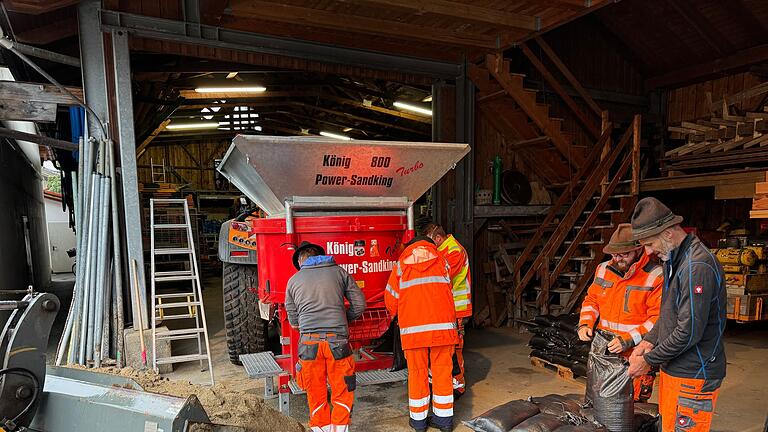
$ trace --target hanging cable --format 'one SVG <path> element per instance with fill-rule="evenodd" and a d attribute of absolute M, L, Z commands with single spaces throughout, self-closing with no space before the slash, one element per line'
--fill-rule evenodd
<path fill-rule="evenodd" d="M 108 138 L 107 132 L 101 119 L 93 110 L 54 78 L 27 56 L 15 48 L 13 41 L 4 37 L 0 39 L 0 45 L 12 52 L 37 72 L 60 90 L 72 98 L 77 104 L 85 109 L 96 119 L 104 138 Z"/>

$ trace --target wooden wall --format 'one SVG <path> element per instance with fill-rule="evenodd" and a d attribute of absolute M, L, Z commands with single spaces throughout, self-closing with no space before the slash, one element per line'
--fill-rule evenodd
<path fill-rule="evenodd" d="M 224 138 L 219 140 L 203 140 L 192 142 L 164 145 L 158 145 L 150 146 L 144 154 L 137 160 L 139 181 L 147 183 L 152 182 L 150 165 L 152 160 L 157 166 L 165 161 L 165 165 L 172 167 L 178 174 L 189 182 L 192 189 L 201 190 L 215 190 L 214 171 L 214 160 L 222 157 L 232 141 Z M 172 174 L 167 174 L 166 178 L 168 183 L 181 183 L 183 182 Z"/>
<path fill-rule="evenodd" d="M 677 125 L 684 121 L 691 121 L 711 117 L 710 110 L 710 104 L 723 99 L 723 97 L 735 94 L 764 82 L 757 74 L 745 72 L 670 90 L 667 93 L 667 121 L 670 126 Z M 744 111 L 752 110 L 762 99 L 763 95 L 734 105 L 738 109 Z M 706 95 L 711 93 L 711 99 Z"/>

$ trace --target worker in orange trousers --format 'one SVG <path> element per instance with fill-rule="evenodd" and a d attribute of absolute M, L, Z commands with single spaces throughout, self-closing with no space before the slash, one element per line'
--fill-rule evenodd
<path fill-rule="evenodd" d="M 454 394 L 458 397 L 464 394 L 466 387 L 463 351 L 465 335 L 464 325 L 466 320 L 472 317 L 471 288 L 471 281 L 469 257 L 463 246 L 451 235 L 446 234 L 444 228 L 437 224 L 431 223 L 426 225 L 423 231 L 425 235 L 433 240 L 438 249 L 449 263 L 453 297 L 456 314 L 459 340 L 455 348 L 454 360 L 455 360 L 453 380 L 453 386 Z"/>
<path fill-rule="evenodd" d="M 390 275 L 385 292 L 385 303 L 390 315 L 398 315 L 401 343 L 408 366 L 409 425 L 416 431 L 426 431 L 429 425 L 444 432 L 453 430 L 453 412 L 452 359 L 458 339 L 457 324 L 450 277 L 450 266 L 429 237 L 417 237 L 407 244 Z M 428 419 L 430 398 L 432 402 L 433 417 Z M 429 373 L 432 377 L 432 391 L 430 395 Z"/>
<path fill-rule="evenodd" d="M 633 377 L 643 375 L 653 366 L 660 367 L 659 384 L 659 411 L 661 418 L 661 431 L 708 432 L 710 428 L 720 388 L 726 373 L 727 363 L 723 341 L 723 334 L 726 323 L 727 293 L 723 268 L 711 252 L 694 234 L 686 232 L 680 225 L 683 219 L 655 198 L 644 198 L 637 203 L 631 219 L 633 239 L 639 241 L 648 254 L 656 254 L 664 263 L 664 283 L 659 318 L 653 329 L 646 334 L 630 356 L 628 374 Z"/>
<path fill-rule="evenodd" d="M 298 349 L 299 361 L 296 367 L 296 380 L 298 385 L 306 390 L 310 414 L 309 426 L 312 432 L 348 432 L 356 384 L 354 360 L 348 338 L 348 322 L 358 318 L 366 308 L 366 300 L 360 288 L 351 276 L 334 262 L 333 257 L 327 255 L 321 246 L 303 242 L 295 251 L 293 257 L 294 265 L 299 271 L 288 281 L 285 305 L 289 323 L 300 331 L 301 335 Z M 350 307 L 345 311 L 344 298 L 349 301 Z M 328 399 L 328 384 L 331 390 L 330 405 Z"/>
<path fill-rule="evenodd" d="M 593 283 L 589 287 L 581 308 L 578 332 L 579 338 L 583 341 L 592 340 L 594 325 L 617 336 L 609 344 L 608 351 L 629 358 L 634 347 L 642 341 L 642 337 L 652 329 L 658 319 L 663 281 L 661 266 L 651 261 L 637 242 L 632 240 L 631 224 L 625 223 L 618 226 L 602 252 L 611 255 L 611 260 L 599 264 Z M 634 378 L 634 401 L 646 402 L 651 396 L 655 376 L 650 373 Z"/>

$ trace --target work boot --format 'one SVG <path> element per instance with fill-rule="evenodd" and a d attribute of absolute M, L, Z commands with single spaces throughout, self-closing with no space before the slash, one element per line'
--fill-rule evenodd
<path fill-rule="evenodd" d="M 416 421 L 410 418 L 409 419 L 409 425 L 414 431 L 419 432 L 426 432 L 428 428 L 428 420 L 426 421 L 422 420 L 420 421 Z"/>
<path fill-rule="evenodd" d="M 432 428 L 437 429 L 441 432 L 452 432 L 453 430 L 453 424 L 443 425 L 436 424 L 433 420 L 431 416 L 428 420 L 429 426 Z"/>

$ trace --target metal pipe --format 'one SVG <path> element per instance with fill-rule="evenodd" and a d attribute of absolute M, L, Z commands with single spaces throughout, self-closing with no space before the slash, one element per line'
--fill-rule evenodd
<path fill-rule="evenodd" d="M 11 46 L 18 51 L 31 56 L 42 59 L 79 68 L 81 64 L 79 58 L 62 54 L 14 41 L 10 41 Z"/>
<path fill-rule="evenodd" d="M 116 304 L 113 313 L 116 319 L 114 330 L 116 332 L 115 353 L 118 368 L 123 366 L 123 329 L 124 325 L 123 306 L 123 283 L 121 237 L 121 233 L 119 219 L 119 206 L 117 190 L 118 186 L 118 180 L 116 174 L 116 159 L 114 153 L 114 141 L 108 139 L 107 144 L 110 157 L 109 174 L 111 178 L 112 224 L 112 238 L 114 265 L 115 298 Z"/>
<path fill-rule="evenodd" d="M 294 234 L 294 229 L 292 205 L 292 201 L 288 200 L 284 201 L 285 212 L 286 234 Z"/>
<path fill-rule="evenodd" d="M 109 255 L 107 260 L 105 276 L 106 278 L 104 286 L 103 317 L 101 340 L 101 348 L 100 359 L 102 360 L 109 358 L 110 350 L 110 327 L 111 317 L 113 316 L 112 309 L 112 275 L 111 255 Z M 106 254 L 109 254 L 108 249 Z"/>
<path fill-rule="evenodd" d="M 93 179 L 94 187 L 94 200 L 92 201 L 91 222 L 91 239 L 88 252 L 90 265 L 89 277 L 89 291 L 86 340 L 86 361 L 93 361 L 93 337 L 95 313 L 96 301 L 98 256 L 96 252 L 98 245 L 98 238 L 99 226 L 98 221 L 100 208 L 100 193 L 101 175 L 97 173 Z"/>
<path fill-rule="evenodd" d="M 408 206 L 407 211 L 407 229 L 411 231 L 415 231 L 415 220 L 413 204 L 412 204 Z"/>
<path fill-rule="evenodd" d="M 75 292 L 79 295 L 72 300 L 77 300 L 72 332 L 75 336 L 79 334 L 82 309 L 83 287 L 83 276 L 85 265 L 85 261 L 82 255 L 84 250 L 84 240 L 86 237 L 86 232 L 85 228 L 87 221 L 85 210 L 89 195 L 86 191 L 85 186 L 90 175 L 85 171 L 85 161 L 87 150 L 87 141 L 81 136 L 79 140 L 78 163 L 78 173 L 76 187 L 77 192 L 76 197 L 76 221 L 75 225 L 76 233 L 76 253 L 79 254 L 77 267 Z M 71 364 L 75 363 L 76 358 L 79 346 L 80 338 L 76 337 L 71 337 L 71 344 L 68 354 L 67 364 Z"/>
<path fill-rule="evenodd" d="M 96 250 L 94 251 L 97 257 L 94 310 L 93 349 L 93 357 L 96 367 L 100 367 L 101 363 L 101 341 L 104 312 L 105 280 L 106 267 L 105 269 L 107 246 L 106 240 L 108 221 L 107 217 L 109 210 L 109 203 L 107 195 L 109 189 L 107 177 L 101 177 L 100 182 L 99 210 L 98 227 L 98 245 Z M 103 168 L 104 157 L 102 154 L 101 160 Z"/>
<path fill-rule="evenodd" d="M 57 353 L 55 360 L 55 364 L 58 366 L 62 365 L 64 354 L 67 350 L 69 343 L 73 326 L 74 316 L 77 310 L 77 302 L 78 294 L 77 286 L 76 282 L 73 291 L 73 298 L 66 318 L 64 330 L 58 344 Z M 74 205 L 75 221 L 77 227 L 79 213 L 78 206 L 79 208 L 77 186 L 78 177 L 76 172 L 71 173 L 72 178 L 73 200 Z"/>
<path fill-rule="evenodd" d="M 83 275 L 83 286 L 82 311 L 80 317 L 80 335 L 78 355 L 78 364 L 84 365 L 86 356 L 87 346 L 88 320 L 90 305 L 91 287 L 90 278 L 92 257 L 90 252 L 93 250 L 92 243 L 94 235 L 92 235 L 92 227 L 94 223 L 94 216 L 93 211 L 95 198 L 96 173 L 92 173 L 90 182 L 90 198 L 88 208 L 88 215 L 85 217 L 88 222 L 87 230 L 83 232 L 85 237 L 84 248 L 80 251 L 80 255 L 85 261 L 82 271 Z"/>

